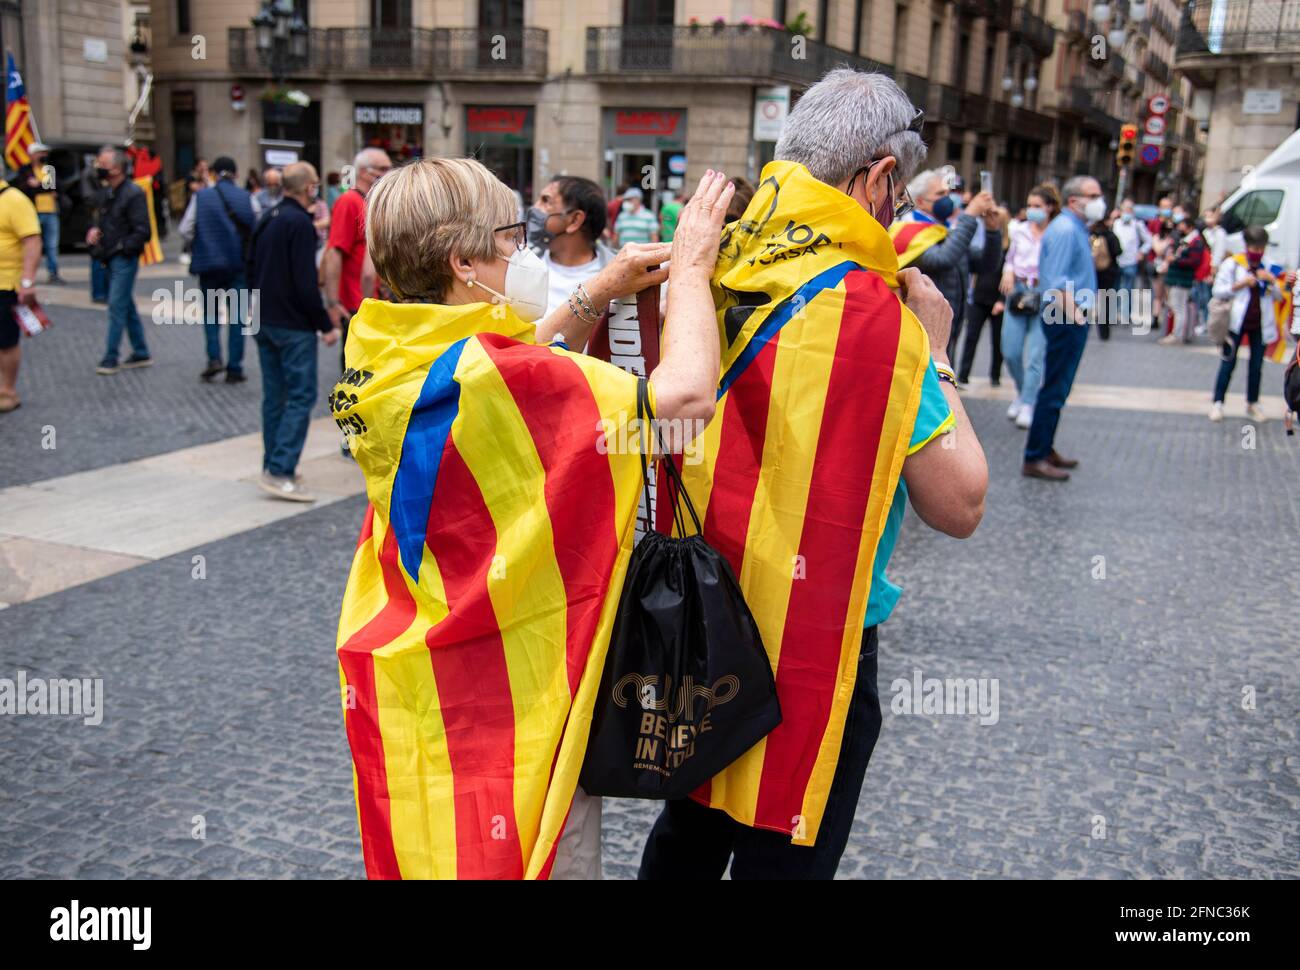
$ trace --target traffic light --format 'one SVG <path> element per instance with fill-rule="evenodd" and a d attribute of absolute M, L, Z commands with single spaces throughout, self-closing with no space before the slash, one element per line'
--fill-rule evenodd
<path fill-rule="evenodd" d="M 1134 160 L 1136 149 L 1136 142 L 1139 130 L 1135 124 L 1126 124 L 1121 127 L 1119 143 L 1116 153 L 1116 163 L 1119 168 L 1124 168 L 1130 166 Z"/>

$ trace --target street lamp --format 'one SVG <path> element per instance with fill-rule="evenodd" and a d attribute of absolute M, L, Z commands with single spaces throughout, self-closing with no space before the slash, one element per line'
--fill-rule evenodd
<path fill-rule="evenodd" d="M 251 20 L 255 36 L 255 44 L 259 61 L 270 71 L 276 84 L 282 84 L 286 77 L 305 66 L 308 58 L 308 27 L 295 12 L 291 0 L 265 0 L 263 7 Z"/>

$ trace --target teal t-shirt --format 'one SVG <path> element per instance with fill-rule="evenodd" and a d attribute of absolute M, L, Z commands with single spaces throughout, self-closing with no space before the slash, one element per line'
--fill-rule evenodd
<path fill-rule="evenodd" d="M 889 618 L 901 595 L 902 589 L 888 580 L 884 572 L 896 545 L 907 501 L 906 483 L 900 477 L 873 564 L 870 590 L 864 628 L 882 623 Z M 935 437 L 951 428 L 955 419 L 942 391 L 935 366 L 931 360 L 923 378 L 920 403 L 908 450 L 909 455 L 921 449 Z"/>

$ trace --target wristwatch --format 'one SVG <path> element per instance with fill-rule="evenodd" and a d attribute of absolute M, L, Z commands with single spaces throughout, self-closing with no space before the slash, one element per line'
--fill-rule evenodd
<path fill-rule="evenodd" d="M 20 287 L 26 289 L 34 288 L 36 284 L 36 280 L 23 278 L 24 279 L 20 279 Z"/>

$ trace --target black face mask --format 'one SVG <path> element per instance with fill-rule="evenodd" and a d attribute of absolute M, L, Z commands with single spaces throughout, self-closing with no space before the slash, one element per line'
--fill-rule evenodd
<path fill-rule="evenodd" d="M 99 181 L 104 182 L 108 180 L 110 176 L 110 170 L 98 166 L 95 170 L 96 176 Z"/>

